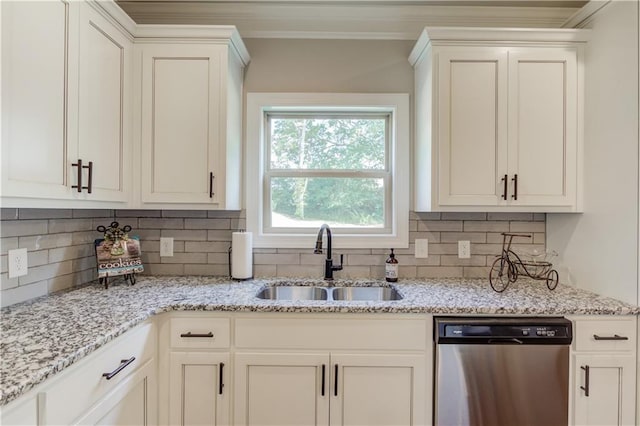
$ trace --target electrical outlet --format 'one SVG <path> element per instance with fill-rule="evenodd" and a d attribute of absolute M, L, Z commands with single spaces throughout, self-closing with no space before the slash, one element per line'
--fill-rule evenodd
<path fill-rule="evenodd" d="M 418 258 L 428 258 L 428 239 L 416 239 L 415 242 L 415 257 Z"/>
<path fill-rule="evenodd" d="M 27 275 L 28 269 L 28 262 L 27 251 L 26 247 L 21 249 L 8 250 L 8 277 L 13 278 L 22 276 Z"/>
<path fill-rule="evenodd" d="M 174 239 L 171 237 L 161 237 L 160 240 L 160 256 L 163 257 L 171 257 L 174 255 L 173 250 L 173 245 Z"/>
<path fill-rule="evenodd" d="M 470 241 L 458 241 L 458 257 L 462 259 L 466 259 L 470 258 L 471 254 L 470 249 Z"/>

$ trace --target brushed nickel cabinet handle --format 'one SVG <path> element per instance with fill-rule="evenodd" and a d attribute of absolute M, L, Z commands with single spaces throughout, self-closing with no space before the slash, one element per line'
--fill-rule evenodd
<path fill-rule="evenodd" d="M 502 199 L 507 200 L 507 196 L 508 176 L 506 173 L 503 178 L 501 180 L 503 183 L 503 190 Z"/>
<path fill-rule="evenodd" d="M 115 376 L 128 366 L 135 361 L 136 357 L 132 357 L 128 359 L 121 360 L 121 364 L 114 370 L 111 372 L 107 373 L 103 373 L 103 375 L 102 376 L 109 380 Z"/>
<path fill-rule="evenodd" d="M 77 167 L 77 185 L 73 185 L 72 188 L 77 190 L 78 193 L 82 192 L 83 187 L 82 186 L 82 171 L 83 167 L 81 158 L 80 160 L 79 158 L 76 163 L 72 163 L 72 167 Z"/>
<path fill-rule="evenodd" d="M 579 367 L 585 371 L 585 386 L 580 386 L 580 389 L 583 390 L 586 397 L 589 397 L 589 393 L 590 377 L 589 378 L 590 372 L 590 367 L 587 365 Z"/>
<path fill-rule="evenodd" d="M 206 333 L 199 333 L 201 334 L 188 332 L 189 333 L 186 333 L 180 334 L 180 337 L 187 338 L 213 338 L 214 336 L 213 332 Z"/>
<path fill-rule="evenodd" d="M 594 334 L 593 336 L 594 340 L 599 341 L 624 341 L 629 340 L 629 338 L 625 336 L 621 336 L 616 334 L 613 335 L 615 336 L 601 336 Z"/>

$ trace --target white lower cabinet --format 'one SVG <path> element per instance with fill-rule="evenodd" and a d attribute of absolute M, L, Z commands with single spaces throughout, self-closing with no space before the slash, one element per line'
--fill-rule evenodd
<path fill-rule="evenodd" d="M 329 416 L 329 392 L 330 358 L 328 353 L 237 353 L 235 359 L 235 398 L 234 403 L 235 425 L 311 425 L 328 424 Z"/>
<path fill-rule="evenodd" d="M 180 313 L 158 316 L 159 342 L 159 423 L 170 425 L 230 425 L 231 383 L 231 368 L 230 341 L 231 322 L 230 315 L 198 312 L 188 313 Z"/>
<path fill-rule="evenodd" d="M 390 354 L 339 354 L 331 354 L 333 378 L 330 408 L 330 425 L 412 425 L 417 424 L 414 418 L 414 412 L 425 404 L 421 387 L 425 382 L 425 362 L 424 355 Z"/>
<path fill-rule="evenodd" d="M 577 378 L 578 389 L 574 399 L 575 425 L 633 425 L 635 421 L 635 356 L 631 355 L 604 356 L 600 355 L 577 355 L 574 357 L 575 363 L 575 374 Z"/>
<path fill-rule="evenodd" d="M 571 424 L 578 426 L 603 425 L 631 425 L 636 424 L 635 404 L 636 398 L 636 317 L 581 317 L 575 320 L 573 363 L 573 385 L 571 391 L 573 395 L 573 419 Z"/>
<path fill-rule="evenodd" d="M 152 321 L 140 325 L 71 366 L 50 380 L 32 389 L 23 396 L 0 409 L 0 425 L 76 425 L 157 425 L 157 331 Z"/>
<path fill-rule="evenodd" d="M 419 397 L 424 395 L 420 387 L 424 385 L 424 355 L 315 353 L 236 353 L 235 425 L 313 425 L 320 424 L 343 425 L 404 425 L 423 424 L 416 422 L 414 415 L 426 402 Z"/>
<path fill-rule="evenodd" d="M 75 423 L 83 425 L 151 425 L 156 424 L 155 406 L 154 402 L 156 391 L 155 369 L 156 365 L 154 360 L 149 360 L 143 367 L 128 377 L 112 391 L 103 398 Z"/>
<path fill-rule="evenodd" d="M 171 352 L 169 363 L 169 425 L 229 425 L 229 389 L 227 388 L 229 381 L 228 375 L 229 353 L 183 352 Z"/>
<path fill-rule="evenodd" d="M 234 425 L 423 425 L 430 412 L 430 397 L 426 367 L 431 356 L 427 343 L 428 328 L 427 315 L 393 319 L 389 316 L 337 315 L 314 316 L 310 315 L 263 315 L 261 319 L 246 317 L 236 319 L 236 349 L 234 375 Z"/>

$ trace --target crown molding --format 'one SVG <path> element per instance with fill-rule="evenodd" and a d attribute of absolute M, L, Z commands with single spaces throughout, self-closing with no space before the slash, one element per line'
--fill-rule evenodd
<path fill-rule="evenodd" d="M 235 26 L 225 25 L 208 26 L 200 25 L 180 25 L 140 24 L 135 27 L 134 34 L 136 43 L 145 43 L 161 41 L 175 41 L 175 39 L 194 41 L 213 42 L 223 43 L 232 46 L 245 66 L 250 62 L 250 56 L 238 31 Z"/>
<path fill-rule="evenodd" d="M 570 17 L 567 20 L 562 26 L 564 28 L 584 28 L 589 24 L 596 14 L 600 12 L 603 8 L 609 4 L 613 0 L 592 0 L 580 9 Z"/>
<path fill-rule="evenodd" d="M 577 11 L 575 7 L 488 6 L 445 6 L 446 2 L 425 3 L 410 0 L 400 2 L 388 1 L 383 2 L 361 1 L 337 2 L 297 1 L 285 0 L 281 2 L 259 1 L 210 2 L 142 1 L 123 0 L 118 3 L 138 24 L 187 24 L 210 25 L 235 25 L 244 38 L 324 38 L 416 40 L 425 26 L 513 27 L 532 28 L 559 28 Z M 519 3 L 511 0 L 508 4 Z"/>

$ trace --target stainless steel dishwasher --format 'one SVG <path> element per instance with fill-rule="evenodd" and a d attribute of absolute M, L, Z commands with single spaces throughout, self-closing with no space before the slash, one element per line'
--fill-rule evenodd
<path fill-rule="evenodd" d="M 435 355 L 434 424 L 442 426 L 464 425 L 485 426 L 551 426 L 568 424 L 569 350 L 572 339 L 572 322 L 563 318 L 492 318 L 436 317 L 434 327 Z"/>

